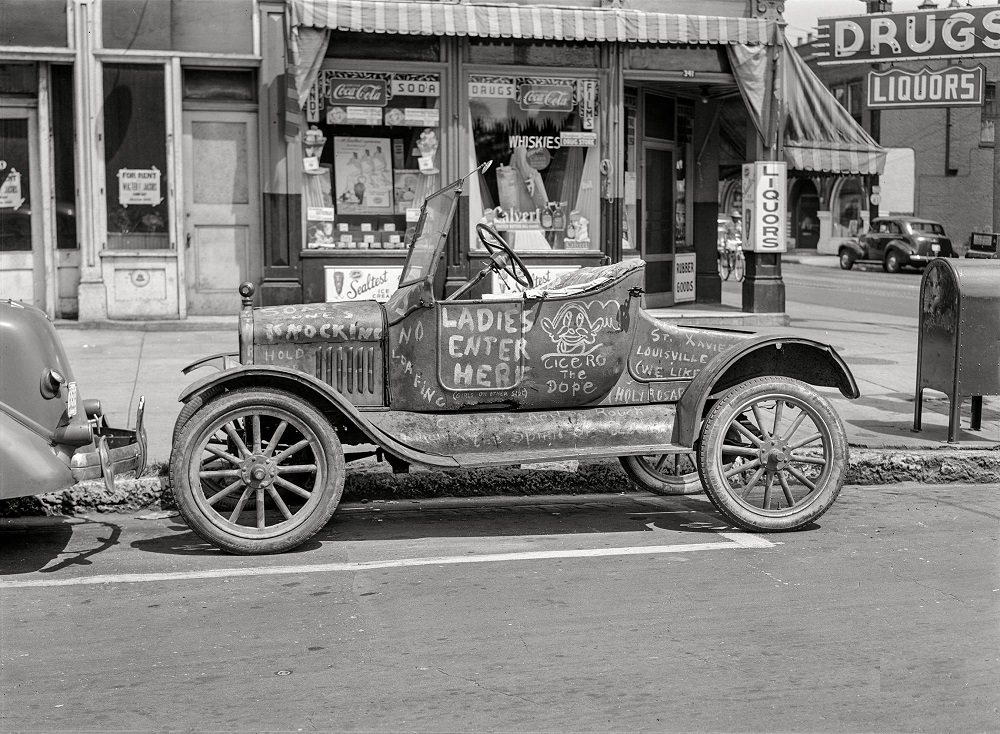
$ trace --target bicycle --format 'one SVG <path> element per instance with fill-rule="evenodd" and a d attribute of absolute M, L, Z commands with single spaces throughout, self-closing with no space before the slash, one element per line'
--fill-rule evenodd
<path fill-rule="evenodd" d="M 718 249 L 718 271 L 721 279 L 728 280 L 730 275 L 734 275 L 737 282 L 742 281 L 745 275 L 745 257 L 741 247 L 737 246 L 731 246 L 727 243 L 725 247 Z"/>

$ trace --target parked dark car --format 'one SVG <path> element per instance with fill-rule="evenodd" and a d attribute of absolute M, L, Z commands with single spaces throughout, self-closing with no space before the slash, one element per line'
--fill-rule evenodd
<path fill-rule="evenodd" d="M 847 242 L 839 247 L 840 267 L 848 271 L 856 263 L 879 263 L 888 273 L 897 273 L 904 267 L 923 268 L 936 257 L 955 257 L 952 242 L 945 232 L 944 226 L 937 222 L 912 216 L 890 216 L 874 218 L 870 230 L 859 237 L 857 241 Z"/>
<path fill-rule="evenodd" d="M 464 181 L 460 179 L 425 200 L 398 287 L 388 300 L 253 307 L 253 285 L 243 283 L 237 367 L 223 355 L 207 358 L 222 369 L 185 389 L 175 429 L 169 481 L 181 513 L 195 533 L 222 549 L 240 554 L 275 553 L 300 545 L 327 523 L 342 497 L 346 462 L 375 455 L 402 473 L 411 465 L 441 468 L 468 468 L 568 459 L 618 457 L 631 479 L 650 491 L 677 495 L 702 486 L 725 519 L 741 528 L 764 532 L 793 530 L 814 522 L 832 505 L 844 481 L 849 455 L 844 427 L 831 404 L 810 385 L 836 387 L 849 399 L 860 395 L 853 375 L 832 347 L 804 338 L 681 326 L 656 319 L 643 309 L 644 262 L 638 259 L 576 270 L 539 285 L 499 232 L 482 223 L 476 229 L 489 257 L 486 266 L 445 299 L 433 291 Z M 475 298 L 478 281 L 490 274 L 520 283 L 525 291 Z"/>
<path fill-rule="evenodd" d="M 140 399 L 135 430 L 114 429 L 106 426 L 100 400 L 82 399 L 71 366 L 52 322 L 41 309 L 15 301 L 0 300 L 0 467 L 0 500 L 45 493 L 67 488 L 82 480 L 104 478 L 106 484 L 113 489 L 115 474 L 126 471 L 141 472 L 146 460 L 146 438 L 143 426 L 144 399 Z"/>

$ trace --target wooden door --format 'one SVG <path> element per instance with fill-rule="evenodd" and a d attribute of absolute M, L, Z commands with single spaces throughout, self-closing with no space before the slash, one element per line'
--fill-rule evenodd
<path fill-rule="evenodd" d="M 185 269 L 187 312 L 194 315 L 220 315 L 237 314 L 240 305 L 237 289 L 241 281 L 259 281 L 262 260 L 257 127 L 255 114 L 248 112 L 204 110 L 189 110 L 184 113 L 184 171 Z"/>

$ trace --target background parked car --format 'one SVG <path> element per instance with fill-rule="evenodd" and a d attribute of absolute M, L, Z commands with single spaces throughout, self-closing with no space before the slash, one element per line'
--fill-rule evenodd
<path fill-rule="evenodd" d="M 100 400 L 84 400 L 80 394 L 69 362 L 53 324 L 41 309 L 4 298 L 0 302 L 0 449 L 0 500 L 46 493 L 67 488 L 82 480 L 103 478 L 109 488 L 113 488 L 115 473 L 127 471 L 142 472 L 146 457 L 146 438 L 143 426 L 143 399 L 139 404 L 135 431 L 106 427 Z"/>
<path fill-rule="evenodd" d="M 952 244 L 940 222 L 909 216 L 875 217 L 869 231 L 859 236 L 858 241 L 845 243 L 839 248 L 840 266 L 846 270 L 851 269 L 856 262 L 879 263 L 887 273 L 895 273 L 906 267 L 923 268 L 936 257 L 955 257 Z"/>

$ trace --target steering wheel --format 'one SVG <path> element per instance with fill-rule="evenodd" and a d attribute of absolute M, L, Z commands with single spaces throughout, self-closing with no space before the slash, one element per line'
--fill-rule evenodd
<path fill-rule="evenodd" d="M 510 246 L 494 228 L 484 223 L 477 223 L 476 232 L 480 242 L 490 255 L 491 263 L 512 277 L 516 283 L 525 288 L 533 288 L 534 284 L 533 279 L 523 262 Z M 502 255 L 507 256 L 505 261 Z"/>

